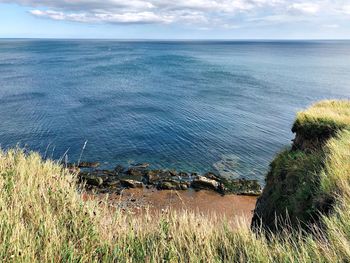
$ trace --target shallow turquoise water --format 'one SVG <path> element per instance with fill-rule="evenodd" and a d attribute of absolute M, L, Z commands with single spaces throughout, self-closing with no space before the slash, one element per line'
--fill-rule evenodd
<path fill-rule="evenodd" d="M 76 161 L 86 140 L 87 144 L 82 159 L 103 162 L 105 167 L 113 167 L 116 163 L 149 162 L 155 167 L 174 168 L 190 171 L 204 171 L 218 169 L 222 174 L 262 179 L 273 156 L 282 148 L 288 145 L 293 137 L 290 130 L 296 112 L 315 101 L 326 98 L 350 98 L 350 41 L 291 42 L 131 42 L 80 40 L 0 40 L 0 142 L 4 149 L 18 144 L 32 150 L 38 150 L 44 155 L 58 159 L 67 152 L 69 161 Z"/>

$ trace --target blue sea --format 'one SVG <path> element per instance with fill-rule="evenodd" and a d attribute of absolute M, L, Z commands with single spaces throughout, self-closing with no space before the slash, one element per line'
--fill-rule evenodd
<path fill-rule="evenodd" d="M 44 157 L 57 159 L 64 158 L 71 162 L 77 161 L 82 153 L 82 160 L 102 162 L 104 168 L 112 168 L 117 164 L 148 162 L 155 168 L 174 168 L 178 170 L 202 172 L 213 170 L 227 176 L 262 180 L 275 153 L 290 145 L 293 135 L 290 131 L 296 112 L 319 100 L 329 98 L 350 98 L 350 41 L 265 41 L 259 42 L 237 41 L 135 41 L 83 40 L 20 40 L 2 39 L 0 43 L 0 142 L 3 149 L 18 145 L 41 153 Z"/>

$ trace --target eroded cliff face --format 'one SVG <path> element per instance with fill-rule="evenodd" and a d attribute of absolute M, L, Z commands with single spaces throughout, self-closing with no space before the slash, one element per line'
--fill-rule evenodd
<path fill-rule="evenodd" d="M 310 141 L 302 142 L 298 140 L 299 146 L 293 145 L 292 149 L 281 152 L 270 165 L 270 170 L 267 175 L 266 180 L 266 185 L 261 196 L 258 199 L 252 222 L 252 227 L 255 228 L 260 225 L 265 229 L 274 232 L 287 226 L 295 226 L 299 224 L 305 226 L 308 224 L 317 222 L 319 217 L 319 210 L 328 213 L 332 200 L 326 196 L 322 196 L 319 191 L 320 179 L 318 175 L 322 172 L 324 161 L 324 154 L 320 151 L 315 150 L 315 144 Z M 304 150 L 298 150 L 301 144 Z"/>
<path fill-rule="evenodd" d="M 325 145 L 329 139 L 335 136 L 337 132 L 342 129 L 336 127 L 316 125 L 304 125 L 300 124 L 296 121 L 292 128 L 292 132 L 295 133 L 295 139 L 293 140 L 292 151 L 296 151 L 299 150 L 305 152 L 313 152 L 321 150 Z"/>
<path fill-rule="evenodd" d="M 321 215 L 329 214 L 332 210 L 333 205 L 335 201 L 334 195 L 330 192 L 324 191 L 323 186 L 323 178 L 328 175 L 325 167 L 329 149 L 327 145 L 330 140 L 336 138 L 342 130 L 348 127 L 345 121 L 333 121 L 321 112 L 326 110 L 328 111 L 333 108 L 337 115 L 329 114 L 339 117 L 338 114 L 345 114 L 346 121 L 350 113 L 350 105 L 349 101 L 341 101 L 341 111 L 332 103 L 340 103 L 340 102 L 327 101 L 316 104 L 308 110 L 303 113 L 299 113 L 296 121 L 293 126 L 292 130 L 295 134 L 295 138 L 293 144 L 290 148 L 279 153 L 270 165 L 270 169 L 266 177 L 266 185 L 261 196 L 258 199 L 251 225 L 254 230 L 260 230 L 260 227 L 265 230 L 273 232 L 277 232 L 287 227 L 299 227 L 307 229 L 314 224 L 319 224 Z M 318 111 L 313 111 L 315 107 Z M 346 103 L 345 108 L 343 103 Z"/>

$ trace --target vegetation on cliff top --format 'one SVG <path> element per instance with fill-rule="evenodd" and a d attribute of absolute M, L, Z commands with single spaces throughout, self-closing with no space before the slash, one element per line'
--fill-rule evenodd
<path fill-rule="evenodd" d="M 26 154 L 18 149 L 0 153 L 0 260 L 6 262 L 348 262 L 350 258 L 350 188 L 348 184 L 348 173 L 350 169 L 350 131 L 343 130 L 339 135 L 326 143 L 328 151 L 322 165 L 321 173 L 323 177 L 320 189 L 330 192 L 337 188 L 337 201 L 330 216 L 320 216 L 323 223 L 322 229 L 316 227 L 311 235 L 294 229 L 285 229 L 278 235 L 271 235 L 268 241 L 264 235 L 257 235 L 250 230 L 245 222 L 232 229 L 227 223 L 217 223 L 216 219 L 186 212 L 178 213 L 164 213 L 157 216 L 144 215 L 138 217 L 112 209 L 105 203 L 98 204 L 93 201 L 83 201 L 82 196 L 76 189 L 76 178 L 60 166 L 52 161 L 43 161 L 37 153 Z M 294 153 L 279 160 L 273 165 L 282 166 L 278 163 L 287 163 L 291 165 L 287 169 L 305 177 L 312 176 L 312 168 L 319 163 L 318 157 L 306 156 L 301 153 Z M 308 190 L 301 188 L 300 193 Z"/>
<path fill-rule="evenodd" d="M 283 229 L 284 225 L 301 226 L 307 230 L 313 222 L 319 224 L 321 215 L 331 213 L 334 205 L 341 197 L 349 182 L 350 178 L 350 101 L 324 101 L 316 104 L 305 111 L 298 113 L 293 129 L 297 133 L 292 149 L 281 152 L 270 165 L 270 170 L 266 178 L 266 186 L 258 201 L 252 226 L 261 225 L 272 231 Z"/>
<path fill-rule="evenodd" d="M 347 100 L 326 100 L 317 103 L 308 109 L 298 113 L 296 120 L 292 128 L 293 132 L 300 133 L 308 137 L 313 136 L 313 139 L 318 136 L 333 136 L 337 131 L 345 129 L 350 127 L 350 102 Z"/>

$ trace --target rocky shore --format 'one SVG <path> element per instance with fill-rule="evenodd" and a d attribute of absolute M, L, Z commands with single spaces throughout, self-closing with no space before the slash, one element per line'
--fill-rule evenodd
<path fill-rule="evenodd" d="M 100 163 L 94 162 L 81 162 L 78 164 L 64 164 L 70 171 L 78 174 L 78 182 L 84 185 L 86 189 L 94 191 L 96 193 L 107 193 L 120 194 L 124 189 L 137 188 L 141 188 L 163 190 L 176 190 L 183 191 L 191 189 L 196 191 L 203 190 L 210 190 L 224 195 L 230 194 L 256 196 L 260 195 L 262 190 L 257 180 L 231 179 L 224 178 L 212 172 L 209 172 L 204 174 L 190 173 L 173 170 L 155 170 L 149 169 L 150 165 L 146 162 L 125 167 L 118 165 L 112 170 L 108 170 L 98 169 Z"/>

